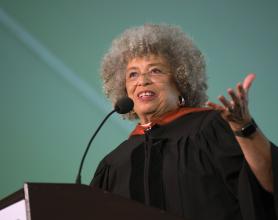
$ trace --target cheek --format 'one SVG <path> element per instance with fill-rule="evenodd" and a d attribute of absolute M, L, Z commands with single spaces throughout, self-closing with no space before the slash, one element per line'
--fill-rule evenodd
<path fill-rule="evenodd" d="M 135 89 L 134 88 L 133 86 L 126 85 L 126 92 L 129 97 L 132 97 Z"/>
<path fill-rule="evenodd" d="M 175 96 L 179 94 L 180 94 L 175 83 L 171 81 L 173 80 L 169 79 L 169 81 L 164 83 L 163 86 L 161 83 L 160 87 L 160 91 L 164 91 L 162 92 L 166 93 L 171 96 Z"/>
<path fill-rule="evenodd" d="M 162 93 L 165 100 L 167 100 L 167 102 L 176 102 L 178 99 L 179 94 L 180 94 L 177 89 L 174 85 L 168 85 L 166 88 L 165 86 Z"/>

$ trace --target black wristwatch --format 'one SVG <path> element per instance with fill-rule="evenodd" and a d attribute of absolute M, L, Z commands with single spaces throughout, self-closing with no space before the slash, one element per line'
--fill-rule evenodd
<path fill-rule="evenodd" d="M 245 125 L 239 130 L 238 131 L 234 131 L 235 135 L 241 137 L 248 137 L 252 135 L 252 134 L 256 132 L 257 128 L 257 125 L 253 119 L 251 119 L 251 121 Z"/>

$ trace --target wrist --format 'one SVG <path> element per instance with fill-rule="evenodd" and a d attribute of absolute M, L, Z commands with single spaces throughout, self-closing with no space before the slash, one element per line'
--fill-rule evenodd
<path fill-rule="evenodd" d="M 254 120 L 251 117 L 251 120 L 247 123 L 246 123 L 242 126 L 234 130 L 233 131 L 235 135 L 239 137 L 243 137 L 245 138 L 249 137 L 256 132 L 258 127 Z"/>

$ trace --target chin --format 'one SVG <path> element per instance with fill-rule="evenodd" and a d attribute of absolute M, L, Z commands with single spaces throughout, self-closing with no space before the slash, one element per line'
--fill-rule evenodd
<path fill-rule="evenodd" d="M 155 108 L 143 108 L 145 109 L 141 109 L 137 112 L 141 112 L 138 114 L 143 115 L 147 115 L 154 114 L 155 113 L 157 109 Z"/>

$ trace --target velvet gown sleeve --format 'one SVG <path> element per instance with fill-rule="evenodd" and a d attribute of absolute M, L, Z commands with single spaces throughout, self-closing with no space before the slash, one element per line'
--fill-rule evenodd
<path fill-rule="evenodd" d="M 278 149 L 275 145 L 271 143 L 272 165 L 274 180 L 274 192 L 270 193 L 263 189 L 253 173 L 244 157 L 239 145 L 234 136 L 228 124 L 227 124 L 219 114 L 213 120 L 208 123 L 207 127 L 201 131 L 199 141 L 207 143 L 200 143 L 201 145 L 205 145 L 208 156 L 214 165 L 223 182 L 231 193 L 235 195 L 238 200 L 241 212 L 242 218 L 248 220 L 261 220 L 265 219 L 270 220 L 277 220 L 278 212 Z"/>

